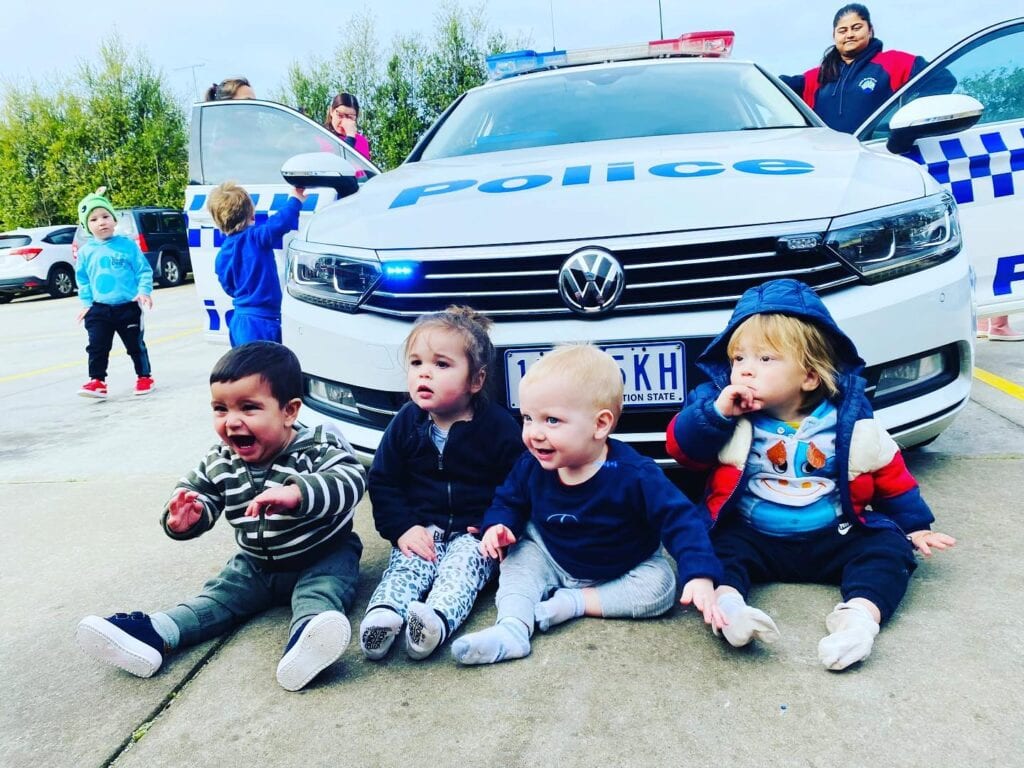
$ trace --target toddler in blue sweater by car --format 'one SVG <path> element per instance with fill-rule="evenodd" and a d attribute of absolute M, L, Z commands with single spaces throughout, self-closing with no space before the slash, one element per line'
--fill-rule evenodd
<path fill-rule="evenodd" d="M 210 192 L 208 208 L 215 224 L 226 236 L 215 260 L 215 271 L 221 287 L 233 300 L 234 311 L 228 316 L 229 337 L 232 348 L 251 341 L 268 341 L 281 342 L 281 283 L 274 256 L 274 246 L 281 247 L 281 237 L 298 227 L 300 209 L 306 198 L 303 190 L 295 187 L 283 207 L 264 222 L 255 225 L 255 209 L 248 192 L 234 182 L 225 182 Z"/>

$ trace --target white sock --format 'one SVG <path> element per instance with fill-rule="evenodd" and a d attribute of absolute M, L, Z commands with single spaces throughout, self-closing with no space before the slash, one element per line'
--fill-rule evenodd
<path fill-rule="evenodd" d="M 168 650 L 173 650 L 179 647 L 180 641 L 180 631 L 176 623 L 166 613 L 158 612 L 150 615 L 150 619 L 155 630 L 162 638 Z"/>
<path fill-rule="evenodd" d="M 742 647 L 756 639 L 767 644 L 773 643 L 779 639 L 780 633 L 774 621 L 764 612 L 746 604 L 740 593 L 729 592 L 717 598 L 718 605 L 730 623 L 720 631 L 733 647 Z"/>
<path fill-rule="evenodd" d="M 467 665 L 496 663 L 500 661 L 525 657 L 530 653 L 529 629 L 518 619 L 505 618 L 490 628 L 458 638 L 452 645 L 452 655 L 460 663 Z"/>
<path fill-rule="evenodd" d="M 564 622 L 583 616 L 585 611 L 585 604 L 582 590 L 563 588 L 556 591 L 549 600 L 539 602 L 535 608 L 535 619 L 540 630 L 546 632 L 552 627 Z"/>
<path fill-rule="evenodd" d="M 390 608 L 377 607 L 367 612 L 360 626 L 360 645 L 365 657 L 371 660 L 380 660 L 387 654 L 404 623 L 402 616 Z"/>
<path fill-rule="evenodd" d="M 406 651 L 410 658 L 418 660 L 426 658 L 443 642 L 447 634 L 445 623 L 435 610 L 426 604 L 418 601 L 412 601 L 407 608 Z"/>
<path fill-rule="evenodd" d="M 838 671 L 867 658 L 871 651 L 874 639 L 880 628 L 866 608 L 855 603 L 839 603 L 826 618 L 826 627 L 830 633 L 819 642 L 818 653 L 820 661 L 828 669 Z"/>

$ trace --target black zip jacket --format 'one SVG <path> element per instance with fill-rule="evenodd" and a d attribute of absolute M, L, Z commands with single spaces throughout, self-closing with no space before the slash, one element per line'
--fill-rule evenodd
<path fill-rule="evenodd" d="M 426 412 L 410 401 L 396 415 L 385 432 L 369 473 L 369 489 L 375 525 L 381 536 L 396 545 L 398 538 L 415 525 L 437 525 L 445 531 L 446 537 L 466 531 L 469 526 L 479 527 L 497 486 L 503 482 L 524 448 L 519 424 L 508 410 L 489 402 L 478 408 L 471 421 L 457 422 L 450 428 L 443 455 L 439 453 L 430 435 L 430 419 Z"/>

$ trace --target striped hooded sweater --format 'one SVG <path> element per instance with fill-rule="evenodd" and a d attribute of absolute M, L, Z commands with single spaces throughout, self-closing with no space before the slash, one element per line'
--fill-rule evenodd
<path fill-rule="evenodd" d="M 366 489 L 364 468 L 338 437 L 321 426 L 313 430 L 303 429 L 269 467 L 262 483 L 255 481 L 247 463 L 241 460 L 230 447 L 221 443 L 211 448 L 199 465 L 179 482 L 176 488 L 197 492 L 206 513 L 189 529 L 178 534 L 167 526 L 169 507 L 165 506 L 161 520 L 165 533 L 176 540 L 195 538 L 211 529 L 222 513 L 234 529 L 236 542 L 242 551 L 272 568 L 295 569 L 318 559 L 352 533 L 354 510 Z M 299 506 L 285 514 L 268 514 L 261 510 L 258 517 L 245 517 L 246 507 L 264 488 L 295 484 L 302 494 Z"/>

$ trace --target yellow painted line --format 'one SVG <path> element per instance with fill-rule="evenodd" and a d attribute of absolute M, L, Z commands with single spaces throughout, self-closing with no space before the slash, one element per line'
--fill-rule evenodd
<path fill-rule="evenodd" d="M 1024 387 L 985 370 L 978 368 L 974 368 L 974 377 L 979 380 L 1007 394 L 1020 400 L 1024 400 Z"/>
<path fill-rule="evenodd" d="M 84 360 L 64 363 L 11 375 L 0 378 L 1 383 L 27 378 L 52 372 L 84 365 Z M 199 333 L 202 329 L 200 325 L 187 330 L 149 340 L 145 340 L 147 347 L 157 345 Z M 126 356 L 126 352 L 122 350 L 112 350 L 110 357 Z"/>

